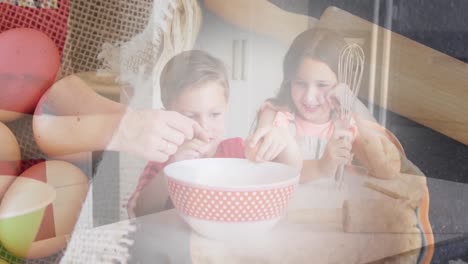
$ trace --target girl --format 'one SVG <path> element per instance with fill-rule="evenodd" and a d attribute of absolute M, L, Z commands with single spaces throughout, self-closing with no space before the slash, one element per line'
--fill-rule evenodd
<path fill-rule="evenodd" d="M 340 52 L 345 45 L 344 39 L 336 33 L 323 29 L 310 29 L 296 37 L 285 56 L 283 66 L 283 81 L 277 97 L 267 101 L 259 112 L 257 130 L 251 138 L 250 142 L 252 146 L 264 138 L 262 132 L 265 127 L 269 127 L 273 124 L 285 126 L 294 131 L 297 140 L 301 146 L 305 160 L 303 164 L 302 182 L 307 181 L 318 175 L 335 175 L 338 165 L 348 163 L 352 157 L 351 150 L 367 166 L 372 174 L 381 178 L 390 178 L 400 171 L 400 159 L 397 141 L 391 142 L 393 138 L 383 129 L 373 129 L 376 125 L 372 116 L 362 104 L 357 100 L 353 110 L 354 115 L 349 128 L 341 128 L 341 122 L 336 121 L 336 107 L 340 105 L 339 97 L 344 93 L 351 92 L 345 86 L 337 83 L 337 70 Z M 263 152 L 258 152 L 257 159 L 264 159 Z"/>
<path fill-rule="evenodd" d="M 227 76 L 222 63 L 215 58 L 201 51 L 187 51 L 179 54 L 172 58 L 163 69 L 160 82 L 162 103 L 166 109 L 178 112 L 196 121 L 205 131 L 209 137 L 208 142 L 196 139 L 185 141 L 166 163 L 158 163 L 150 162 L 140 178 L 138 186 L 128 205 L 129 216 L 142 215 L 164 209 L 168 194 L 162 177 L 156 177 L 168 163 L 190 159 L 214 157 L 244 158 L 257 150 L 249 148 L 245 149 L 243 140 L 239 138 L 223 139 L 225 131 L 225 116 L 229 94 L 229 88 Z M 267 149 L 263 160 L 267 161 L 272 160 L 300 168 L 302 164 L 302 158 L 291 134 L 282 134 L 278 137 L 280 128 L 273 127 L 260 131 L 265 137 L 274 139 L 274 144 L 266 140 L 258 145 L 259 150 Z"/>
<path fill-rule="evenodd" d="M 283 69 L 283 81 L 277 97 L 267 101 L 259 112 L 257 128 L 249 142 L 252 146 L 264 139 L 263 129 L 274 126 L 287 127 L 295 133 L 296 139 L 302 147 L 304 159 L 301 176 L 301 182 L 310 181 L 317 177 L 335 175 L 338 165 L 348 163 L 352 157 L 351 150 L 369 170 L 369 174 L 384 179 L 397 176 L 401 170 L 415 172 L 420 171 L 406 159 L 403 149 L 396 138 L 384 128 L 378 125 L 362 103 L 357 100 L 353 109 L 353 117 L 350 128 L 343 127 L 336 120 L 335 108 L 340 104 L 339 99 L 343 93 L 350 92 L 345 85 L 337 84 L 337 69 L 340 53 L 345 44 L 344 39 L 337 34 L 324 29 L 311 29 L 300 34 L 293 42 L 284 58 Z M 432 257 L 434 240 L 428 214 L 429 206 L 429 191 L 425 185 L 422 189 L 422 197 L 419 205 L 416 209 L 417 225 L 421 233 L 422 245 L 417 263 L 429 263 Z M 262 159 L 265 153 L 258 151 L 256 159 Z"/>

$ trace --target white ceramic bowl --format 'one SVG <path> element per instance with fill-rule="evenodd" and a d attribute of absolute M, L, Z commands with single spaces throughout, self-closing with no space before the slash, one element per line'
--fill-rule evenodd
<path fill-rule="evenodd" d="M 194 230 L 204 236 L 219 240 L 239 238 L 244 238 L 254 234 L 262 233 L 273 227 L 284 214 L 293 193 L 299 181 L 299 170 L 282 164 L 270 162 L 262 163 L 256 163 L 243 159 L 228 159 L 215 158 L 209 159 L 188 160 L 171 164 L 164 169 L 171 198 L 180 215 Z"/>

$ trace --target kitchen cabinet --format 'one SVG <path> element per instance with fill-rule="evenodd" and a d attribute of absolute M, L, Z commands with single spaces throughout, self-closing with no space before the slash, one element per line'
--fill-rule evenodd
<path fill-rule="evenodd" d="M 284 44 L 272 38 L 251 32 L 229 24 L 225 22 L 220 18 L 208 12 L 205 12 L 201 31 L 198 38 L 195 48 L 203 50 L 223 61 L 226 66 L 228 73 L 230 85 L 229 111 L 227 117 L 227 130 L 226 137 L 246 137 L 254 124 L 257 110 L 266 99 L 274 96 L 278 90 L 282 79 L 282 61 L 288 47 Z"/>

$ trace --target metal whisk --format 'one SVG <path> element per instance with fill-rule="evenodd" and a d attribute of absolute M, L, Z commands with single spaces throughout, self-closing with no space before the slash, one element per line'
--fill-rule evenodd
<path fill-rule="evenodd" d="M 346 85 L 344 92 L 340 93 L 340 104 L 337 110 L 338 117 L 345 127 L 349 127 L 352 114 L 352 110 L 358 94 L 364 69 L 364 63 L 365 57 L 362 48 L 357 44 L 348 44 L 342 51 L 339 58 L 338 67 L 338 82 Z M 344 180 L 344 164 L 341 164 L 338 168 L 334 179 L 340 188 Z"/>

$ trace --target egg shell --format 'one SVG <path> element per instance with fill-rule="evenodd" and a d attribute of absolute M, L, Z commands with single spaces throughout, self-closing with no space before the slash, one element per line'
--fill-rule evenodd
<path fill-rule="evenodd" d="M 8 189 L 14 181 L 16 178 L 16 176 L 6 175 L 0 175 L 0 201 L 2 200 L 4 195 Z"/>
<path fill-rule="evenodd" d="M 8 251 L 14 255 L 22 258 L 27 256 L 39 229 L 46 209 L 54 200 L 56 196 L 56 192 L 54 188 L 47 184 L 36 180 L 25 177 L 17 177 L 9 187 L 2 200 L 0 207 L 0 240 L 2 244 Z"/>
<path fill-rule="evenodd" d="M 22 173 L 19 177 L 27 177 L 42 181 L 54 187 L 56 191 L 56 198 L 52 204 L 47 207 L 41 225 L 34 242 L 28 253 L 28 258 L 40 258 L 49 256 L 56 253 L 65 247 L 67 238 L 72 232 L 79 215 L 88 190 L 88 177 L 77 167 L 67 162 L 54 160 L 38 163 Z"/>
<path fill-rule="evenodd" d="M 1 32 L 0 37 L 0 77 L 0 91 L 2 95 L 0 98 L 0 121 L 10 121 L 18 118 L 21 114 L 32 113 L 42 95 L 54 82 L 60 66 L 60 54 L 54 42 L 45 34 L 38 30 L 26 28 L 17 28 Z"/>
<path fill-rule="evenodd" d="M 0 109 L 0 121 L 7 122 L 18 119 L 24 116 L 26 115 L 24 114 L 19 112 L 3 110 L 4 109 Z"/>
<path fill-rule="evenodd" d="M 9 128 L 4 124 L 0 122 L 0 175 L 17 175 L 20 167 L 21 161 L 21 155 L 20 148 L 15 136 Z"/>

